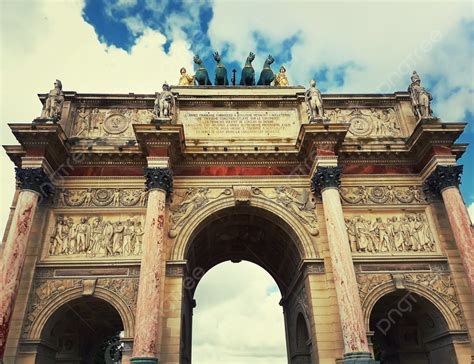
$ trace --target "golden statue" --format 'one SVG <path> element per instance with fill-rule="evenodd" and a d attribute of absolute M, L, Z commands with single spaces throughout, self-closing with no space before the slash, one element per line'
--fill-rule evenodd
<path fill-rule="evenodd" d="M 193 86 L 194 84 L 194 75 L 188 75 L 186 72 L 186 70 L 183 66 L 180 70 L 180 74 L 181 74 L 178 85 L 183 86 Z"/>
<path fill-rule="evenodd" d="M 289 82 L 287 77 L 286 74 L 286 68 L 283 66 L 281 66 L 279 72 L 275 77 L 274 85 L 278 87 L 289 86 Z"/>

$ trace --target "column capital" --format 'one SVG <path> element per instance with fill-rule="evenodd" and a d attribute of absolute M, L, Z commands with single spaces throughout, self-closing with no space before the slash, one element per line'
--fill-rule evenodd
<path fill-rule="evenodd" d="M 34 191 L 38 193 L 43 197 L 48 197 L 52 195 L 54 191 L 54 187 L 47 174 L 45 173 L 43 168 L 25 168 L 15 167 L 16 180 L 21 190 L 30 190 Z"/>
<path fill-rule="evenodd" d="M 425 181 L 425 187 L 431 192 L 435 194 L 439 194 L 442 190 L 448 187 L 458 187 L 460 183 L 461 176 L 463 169 L 463 165 L 458 165 L 442 166 L 438 165 L 435 169 Z"/>
<path fill-rule="evenodd" d="M 317 193 L 321 192 L 324 188 L 332 188 L 330 187 L 338 188 L 340 184 L 340 179 L 342 168 L 337 166 L 333 167 L 318 167 L 311 180 L 311 187 L 313 192 Z"/>
<path fill-rule="evenodd" d="M 168 196 L 173 188 L 173 178 L 172 171 L 168 168 L 148 168 L 150 167 L 144 169 L 144 173 L 146 180 L 145 185 L 147 190 L 160 189 L 165 191 Z"/>

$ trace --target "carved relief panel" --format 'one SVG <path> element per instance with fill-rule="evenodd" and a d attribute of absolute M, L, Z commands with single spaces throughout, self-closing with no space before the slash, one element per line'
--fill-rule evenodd
<path fill-rule="evenodd" d="M 349 131 L 347 135 L 348 138 L 370 138 L 403 137 L 407 136 L 401 125 L 399 116 L 397 114 L 394 108 L 386 108 L 382 109 L 374 108 L 363 108 L 341 109 L 338 108 L 334 109 L 326 109 L 326 115 L 333 123 L 349 123 L 350 125 Z"/>
<path fill-rule="evenodd" d="M 102 258 L 110 259 L 125 258 L 137 258 L 141 255 L 144 231 L 144 221 L 145 217 L 143 212 L 121 214 L 117 213 L 64 213 L 54 212 L 50 217 L 44 247 L 43 256 L 48 259 L 79 259 Z"/>
<path fill-rule="evenodd" d="M 423 254 L 439 254 L 439 246 L 433 226 L 430 222 L 427 215 L 424 210 L 420 210 L 400 213 L 379 210 L 368 213 L 364 210 L 358 211 L 353 210 L 345 213 L 345 221 L 348 234 L 351 251 L 357 254 L 384 255 Z"/>
<path fill-rule="evenodd" d="M 150 122 L 155 117 L 152 110 L 144 109 L 137 109 L 117 108 L 113 109 L 91 108 L 80 108 L 76 111 L 71 132 L 71 137 L 84 138 L 119 138 L 130 139 L 134 138 L 132 124 L 136 123 L 141 124 L 145 124 Z"/>
<path fill-rule="evenodd" d="M 426 197 L 421 187 L 422 186 L 345 186 L 340 188 L 340 192 L 342 203 L 346 205 L 360 205 L 383 204 L 426 204 Z"/>
<path fill-rule="evenodd" d="M 111 188 L 98 188 L 76 189 L 67 189 L 63 188 L 57 190 L 54 201 L 54 205 L 57 207 L 128 207 L 146 207 L 147 199 L 147 193 L 145 189 L 121 188 L 109 189 Z"/>

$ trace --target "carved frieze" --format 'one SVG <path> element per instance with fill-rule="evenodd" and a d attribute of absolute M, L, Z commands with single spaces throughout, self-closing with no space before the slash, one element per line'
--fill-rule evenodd
<path fill-rule="evenodd" d="M 71 134 L 71 137 L 86 138 L 125 138 L 129 139 L 134 138 L 132 124 L 145 124 L 150 122 L 154 117 L 153 111 L 146 109 L 134 109 L 120 108 L 110 109 L 88 108 L 79 108 L 76 113 Z"/>
<path fill-rule="evenodd" d="M 309 230 L 310 234 L 315 236 L 319 234 L 319 228 L 317 219 L 314 211 L 315 207 L 315 202 L 314 198 L 308 189 L 297 189 L 287 186 L 279 186 L 271 189 L 259 188 L 253 188 L 252 192 L 253 194 L 273 201 L 282 206 L 291 214 L 296 218 Z"/>
<path fill-rule="evenodd" d="M 139 256 L 142 252 L 142 243 L 144 231 L 144 216 L 100 215 L 56 215 L 51 231 L 49 235 L 48 255 L 57 257 L 70 258 L 117 257 L 134 257 Z"/>
<path fill-rule="evenodd" d="M 170 224 L 169 237 L 173 238 L 177 236 L 178 232 L 195 213 L 210 202 L 210 201 L 215 200 L 222 196 L 232 196 L 232 189 L 228 188 L 222 189 L 212 190 L 208 188 L 200 187 L 198 188 L 189 188 L 183 192 L 177 191 L 174 193 L 174 197 L 178 197 L 177 201 L 173 203 L 170 209 L 171 214 L 169 220 Z"/>
<path fill-rule="evenodd" d="M 426 203 L 426 198 L 420 186 L 353 186 L 351 187 L 341 187 L 340 192 L 342 203 L 348 205 L 359 205 L 382 204 L 421 204 Z"/>
<path fill-rule="evenodd" d="M 412 284 L 419 285 L 432 292 L 439 300 L 443 302 L 456 317 L 461 327 L 465 327 L 461 308 L 455 293 L 453 281 L 449 273 L 445 272 L 442 273 L 438 272 L 425 273 L 413 272 L 395 274 L 386 273 L 357 274 L 357 278 L 359 290 L 359 294 L 362 302 L 364 302 L 365 298 L 379 286 L 384 283 L 392 282 L 396 288 L 397 281 L 403 281 L 403 289 L 408 282 Z"/>
<path fill-rule="evenodd" d="M 349 123 L 350 125 L 348 137 L 357 138 L 373 138 L 396 137 L 402 137 L 403 133 L 400 124 L 396 111 L 392 108 L 379 109 L 375 108 L 366 109 L 362 108 L 344 109 L 335 108 L 337 109 L 326 110 L 326 115 L 333 123 Z"/>
<path fill-rule="evenodd" d="M 117 188 L 113 189 L 109 188 L 90 188 L 86 189 L 61 189 L 57 191 L 55 199 L 55 207 L 127 207 L 146 207 L 147 199 L 147 191 L 144 189 L 121 189 Z"/>
<path fill-rule="evenodd" d="M 415 213 L 395 214 L 391 215 L 387 214 L 369 215 L 354 215 L 345 217 L 346 226 L 348 234 L 351 251 L 355 253 L 380 254 L 427 253 L 433 253 L 437 251 L 437 244 L 425 213 Z"/>

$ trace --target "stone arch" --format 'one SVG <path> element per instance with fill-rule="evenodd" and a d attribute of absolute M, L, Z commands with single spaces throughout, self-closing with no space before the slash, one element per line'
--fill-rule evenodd
<path fill-rule="evenodd" d="M 302 259 L 315 258 L 318 256 L 312 236 L 304 224 L 283 207 L 268 199 L 258 196 L 252 196 L 249 206 L 258 209 L 272 217 L 284 223 L 290 231 L 288 233 L 296 237 L 296 243 Z M 200 227 L 208 220 L 214 216 L 218 216 L 220 211 L 237 206 L 233 196 L 228 197 L 223 197 L 209 203 L 198 211 L 186 224 L 179 232 L 172 247 L 170 255 L 170 260 L 175 261 L 181 261 L 186 260 L 186 255 L 187 249 L 192 242 Z"/>
<path fill-rule="evenodd" d="M 48 321 L 56 311 L 69 302 L 84 297 L 82 287 L 76 287 L 66 291 L 54 298 L 39 314 L 32 325 L 27 339 L 40 340 L 44 328 Z M 102 299 L 111 305 L 119 314 L 123 324 L 124 330 L 124 338 L 133 338 L 134 334 L 134 315 L 132 311 L 118 295 L 102 287 L 96 287 L 91 297 Z"/>
<path fill-rule="evenodd" d="M 462 330 L 461 324 L 443 298 L 431 290 L 421 285 L 409 281 L 405 281 L 404 284 L 406 291 L 414 293 L 429 301 L 441 314 L 446 321 L 449 330 Z M 362 304 L 362 307 L 364 315 L 364 322 L 368 331 L 370 331 L 370 318 L 374 307 L 381 298 L 389 294 L 398 291 L 393 281 L 387 281 L 375 287 L 365 298 Z"/>

